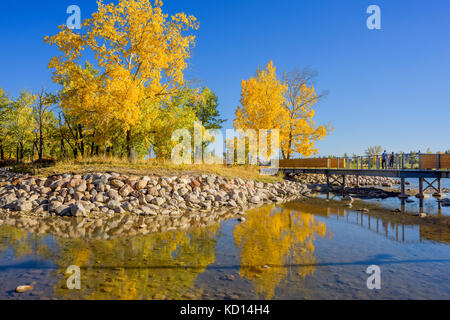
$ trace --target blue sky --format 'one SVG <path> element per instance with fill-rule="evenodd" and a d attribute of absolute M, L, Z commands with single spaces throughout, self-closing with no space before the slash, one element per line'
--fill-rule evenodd
<path fill-rule="evenodd" d="M 370 1 L 354 0 L 341 1 L 329 0 L 281 0 L 277 1 L 255 0 L 226 1 L 186 0 L 166 0 L 163 5 L 169 13 L 184 12 L 195 15 L 200 21 L 197 41 L 186 77 L 199 80 L 201 85 L 207 85 L 218 94 L 222 116 L 227 119 L 226 128 L 232 128 L 235 109 L 239 105 L 241 80 L 253 76 L 258 66 L 263 66 L 273 59 L 280 75 L 283 70 L 308 67 L 320 72 L 315 85 L 318 90 L 329 90 L 328 97 L 316 107 L 316 121 L 327 125 L 330 120 L 335 130 L 326 139 L 318 143 L 320 155 L 362 154 L 369 145 L 381 145 L 389 151 L 425 150 L 429 147 L 434 151 L 450 149 L 448 120 L 450 116 L 450 18 L 450 1 L 444 0 L 425 1 L 411 0 Z M 0 12 L 1 47 L 0 54 L 0 86 L 13 95 L 17 95 L 21 87 L 36 91 L 43 86 L 54 91 L 47 63 L 57 51 L 43 43 L 43 36 L 57 33 L 57 26 L 66 23 L 66 8 L 73 3 L 81 7 L 83 19 L 89 17 L 96 8 L 96 1 L 86 0 L 9 2 Z M 367 7 L 373 3 L 381 8 L 382 30 L 370 30 L 366 27 Z"/>

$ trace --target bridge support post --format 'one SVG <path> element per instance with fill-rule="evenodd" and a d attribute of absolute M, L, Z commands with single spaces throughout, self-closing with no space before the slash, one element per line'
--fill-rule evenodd
<path fill-rule="evenodd" d="M 417 198 L 422 199 L 424 199 L 424 195 L 423 182 L 423 178 L 419 178 L 419 195 L 418 193 Z"/>
<path fill-rule="evenodd" d="M 346 182 L 346 175 L 343 175 L 343 179 L 342 188 L 343 192 L 345 190 Z"/>
<path fill-rule="evenodd" d="M 327 172 L 326 177 L 327 189 L 329 192 L 330 188 L 330 182 L 329 175 Z"/>
<path fill-rule="evenodd" d="M 399 196 L 400 199 L 407 199 L 408 197 L 405 192 L 405 178 L 401 178 L 401 194 Z"/>
<path fill-rule="evenodd" d="M 359 187 L 360 186 L 359 181 L 359 175 L 357 175 L 356 178 L 356 186 Z"/>

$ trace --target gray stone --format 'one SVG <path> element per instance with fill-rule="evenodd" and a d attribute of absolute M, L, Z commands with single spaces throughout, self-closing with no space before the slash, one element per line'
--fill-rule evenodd
<path fill-rule="evenodd" d="M 192 203 L 200 203 L 200 201 L 196 195 L 192 194 L 189 194 L 185 196 L 185 200 Z"/>
<path fill-rule="evenodd" d="M 127 197 L 130 193 L 134 191 L 132 187 L 128 185 L 123 186 L 120 190 L 119 193 L 122 197 Z"/>
<path fill-rule="evenodd" d="M 0 202 L 0 206 L 2 206 L 2 207 L 10 204 L 17 200 L 17 198 L 15 194 L 13 193 L 9 193 L 1 197 Z"/>
<path fill-rule="evenodd" d="M 83 217 L 87 215 L 86 209 L 84 207 L 81 203 L 75 203 L 70 206 L 71 215 L 75 217 Z"/>
<path fill-rule="evenodd" d="M 156 199 L 155 197 L 152 201 L 152 204 L 159 206 L 160 206 L 166 202 L 164 198 L 158 197 Z"/>
<path fill-rule="evenodd" d="M 13 209 L 16 211 L 23 211 L 28 212 L 26 211 L 31 211 L 33 207 L 32 202 L 24 200 L 19 200 L 16 204 L 15 208 Z"/>
<path fill-rule="evenodd" d="M 107 203 L 107 207 L 110 209 L 114 209 L 112 210 L 119 208 L 121 205 L 120 201 L 116 200 L 111 200 Z"/>
<path fill-rule="evenodd" d="M 70 206 L 64 205 L 60 205 L 57 209 L 56 207 L 55 213 L 59 216 L 65 216 L 70 214 L 71 210 Z"/>

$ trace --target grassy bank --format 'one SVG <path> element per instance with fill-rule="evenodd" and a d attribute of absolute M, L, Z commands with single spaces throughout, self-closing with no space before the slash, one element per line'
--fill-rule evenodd
<path fill-rule="evenodd" d="M 46 163 L 45 165 L 28 163 L 19 165 L 12 166 L 12 171 L 24 173 L 30 173 L 41 176 L 47 176 L 66 173 L 83 174 L 93 172 L 117 172 L 122 174 L 135 175 L 172 175 L 195 174 L 214 174 L 230 178 L 235 178 L 250 179 L 263 182 L 276 182 L 281 181 L 283 177 L 281 173 L 277 176 L 269 176 L 261 175 L 257 166 L 245 165 L 227 166 L 202 164 L 200 165 L 177 165 L 169 161 L 153 160 L 140 160 L 133 164 L 129 163 L 126 158 L 104 157 L 94 157 L 75 159 L 67 159 Z"/>

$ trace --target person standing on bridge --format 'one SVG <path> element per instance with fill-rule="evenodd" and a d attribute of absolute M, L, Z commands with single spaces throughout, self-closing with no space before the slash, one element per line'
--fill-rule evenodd
<path fill-rule="evenodd" d="M 394 164 L 395 156 L 393 151 L 390 157 L 389 167 L 392 169 L 393 167 L 394 169 Z"/>
<path fill-rule="evenodd" d="M 385 149 L 384 152 L 382 154 L 382 169 L 386 169 L 387 159 L 387 154 Z"/>

